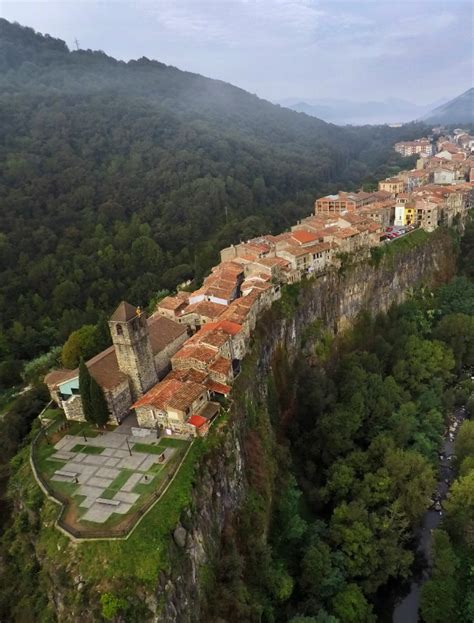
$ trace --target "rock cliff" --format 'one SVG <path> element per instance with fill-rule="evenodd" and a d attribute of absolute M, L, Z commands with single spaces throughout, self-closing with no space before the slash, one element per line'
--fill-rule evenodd
<path fill-rule="evenodd" d="M 157 595 L 161 608 L 155 620 L 160 623 L 196 623 L 201 620 L 203 607 L 206 601 L 206 586 L 224 528 L 236 519 L 249 491 L 249 483 L 255 482 L 254 454 L 266 444 L 268 454 L 272 453 L 272 440 L 255 438 L 255 432 L 249 430 L 248 421 L 257 402 L 263 403 L 267 392 L 267 378 L 278 351 L 283 353 L 290 366 L 304 344 L 305 329 L 318 320 L 326 330 L 336 333 L 349 327 L 358 314 L 366 310 L 372 313 L 385 312 L 392 304 L 401 302 L 417 288 L 437 285 L 450 279 L 454 275 L 456 255 L 452 237 L 447 231 L 439 230 L 426 240 L 402 252 L 384 255 L 377 263 L 367 259 L 334 269 L 323 275 L 286 288 L 282 300 L 261 318 L 254 335 L 252 351 L 247 355 L 243 371 L 232 390 L 233 401 L 229 417 L 213 440 L 212 447 L 204 458 L 197 477 L 191 505 L 175 531 L 172 547 L 173 571 L 159 578 Z M 272 470 L 258 475 L 261 485 L 271 491 Z M 267 412 L 266 427 L 269 437 L 273 435 Z M 266 499 L 271 501 L 271 492 Z"/>

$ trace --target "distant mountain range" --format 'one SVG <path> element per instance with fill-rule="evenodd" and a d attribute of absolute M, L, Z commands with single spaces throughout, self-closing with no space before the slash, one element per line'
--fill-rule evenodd
<path fill-rule="evenodd" d="M 447 125 L 450 124 L 474 124 L 474 88 L 470 88 L 459 96 L 437 107 L 421 118 L 422 121 Z"/>
<path fill-rule="evenodd" d="M 334 99 L 301 100 L 293 98 L 289 98 L 278 102 L 283 106 L 293 109 L 338 125 L 344 125 L 348 124 L 355 125 L 394 123 L 406 122 L 423 117 L 435 108 L 447 102 L 447 98 L 424 105 L 418 105 L 402 99 L 390 98 L 384 101 L 357 101 Z"/>

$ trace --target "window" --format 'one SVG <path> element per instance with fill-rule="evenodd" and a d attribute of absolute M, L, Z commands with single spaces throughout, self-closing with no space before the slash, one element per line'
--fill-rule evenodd
<path fill-rule="evenodd" d="M 119 324 L 117 324 L 116 327 L 116 331 L 118 335 L 122 335 L 123 333 L 123 329 L 121 325 Z"/>

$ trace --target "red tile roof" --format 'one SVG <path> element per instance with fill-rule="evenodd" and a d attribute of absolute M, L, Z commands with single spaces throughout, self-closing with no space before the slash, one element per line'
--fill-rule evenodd
<path fill-rule="evenodd" d="M 223 357 L 219 357 L 209 366 L 209 370 L 219 373 L 225 374 L 229 373 L 231 366 L 231 361 Z"/>
<path fill-rule="evenodd" d="M 162 410 L 169 408 L 174 408 L 181 411 L 185 411 L 208 389 L 204 386 L 192 381 L 181 381 L 174 378 L 170 379 L 167 377 L 151 389 L 134 404 L 131 408 L 136 408 L 144 406 L 152 406 Z"/>
<path fill-rule="evenodd" d="M 44 378 L 44 382 L 49 388 L 53 388 L 58 386 L 59 384 L 76 377 L 79 370 L 61 369 L 50 371 Z"/>
<path fill-rule="evenodd" d="M 211 362 L 215 359 L 216 355 L 216 351 L 209 347 L 199 344 L 196 345 L 192 344 L 189 345 L 185 344 L 172 358 L 172 360 L 192 360 L 199 361 L 205 363 Z"/>
<path fill-rule="evenodd" d="M 312 242 L 318 238 L 315 234 L 305 230 L 298 230 L 292 232 L 291 237 L 299 243 L 302 244 L 308 243 Z"/>
<path fill-rule="evenodd" d="M 206 387 L 211 391 L 225 396 L 229 394 L 231 390 L 231 387 L 227 385 L 211 380 L 213 379 L 209 379 L 205 381 L 205 383 Z"/>
<path fill-rule="evenodd" d="M 197 428 L 199 428 L 205 424 L 206 424 L 208 420 L 200 415 L 194 414 L 187 420 L 187 423 Z"/>
<path fill-rule="evenodd" d="M 206 301 L 204 300 L 187 306 L 180 314 L 180 318 L 182 316 L 184 317 L 188 314 L 195 313 L 200 316 L 211 319 L 215 319 L 219 317 L 228 307 L 227 305 L 215 303 L 210 301 Z"/>
<path fill-rule="evenodd" d="M 242 327 L 243 326 L 239 324 L 225 319 L 215 322 L 206 324 L 201 327 L 200 331 L 206 332 L 215 329 L 220 329 L 229 335 L 234 336 L 241 331 Z"/>

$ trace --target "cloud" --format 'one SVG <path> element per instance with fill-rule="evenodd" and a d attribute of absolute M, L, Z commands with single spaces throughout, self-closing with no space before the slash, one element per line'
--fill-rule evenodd
<path fill-rule="evenodd" d="M 287 44 L 291 39 L 296 45 L 301 38 L 307 38 L 313 34 L 324 12 L 319 9 L 315 0 L 196 0 L 192 2 L 188 0 L 162 0 L 158 2 L 140 2 L 141 6 L 154 17 L 157 24 L 165 29 L 168 33 L 189 38 L 200 43 L 206 42 L 229 46 L 260 46 L 269 45 L 279 47 Z"/>
<path fill-rule="evenodd" d="M 125 60 L 145 56 L 185 69 L 225 80 L 274 100 L 286 97 L 310 98 L 325 97 L 342 97 L 368 99 L 395 96 L 407 91 L 414 100 L 454 95 L 462 90 L 472 74 L 472 3 L 455 0 L 264 0 L 9 0 L 0 0 L 1 10 L 6 17 L 62 38 L 72 45 L 76 36 L 84 47 L 100 49 Z"/>

